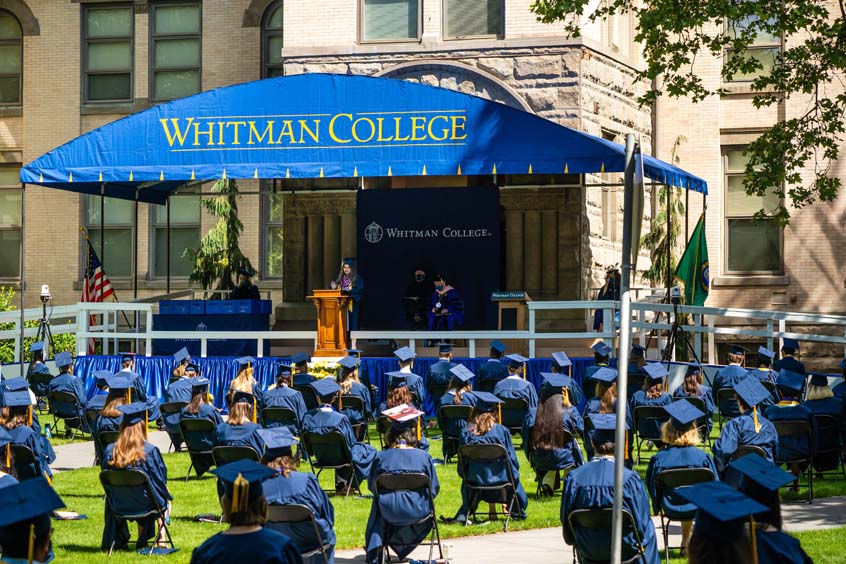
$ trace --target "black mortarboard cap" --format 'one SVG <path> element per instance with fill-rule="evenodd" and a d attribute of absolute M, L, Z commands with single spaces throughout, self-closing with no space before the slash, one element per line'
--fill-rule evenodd
<path fill-rule="evenodd" d="M 407 378 L 410 373 L 403 372 L 399 371 L 385 373 L 388 378 L 388 388 L 397 388 L 402 387 L 407 385 Z"/>
<path fill-rule="evenodd" d="M 347 349 L 347 354 L 356 358 L 361 358 L 363 353 L 363 350 L 359 349 Z"/>
<path fill-rule="evenodd" d="M 780 468 L 771 462 L 759 456 L 746 456 L 733 460 L 728 466 L 735 470 L 764 489 L 773 492 L 786 485 L 792 483 L 796 479 L 794 475 Z"/>
<path fill-rule="evenodd" d="M 503 403 L 501 399 L 491 393 L 479 391 L 475 391 L 471 393 L 476 397 L 477 401 L 474 407 L 480 412 L 487 413 L 492 412 L 497 409 L 496 405 Z"/>
<path fill-rule="evenodd" d="M 393 354 L 402 362 L 406 362 L 416 357 L 416 355 L 411 348 L 406 346 L 395 350 Z"/>
<path fill-rule="evenodd" d="M 664 379 L 669 373 L 663 363 L 655 362 L 657 363 L 648 363 L 642 367 L 647 376 L 650 381 L 655 381 Z"/>
<path fill-rule="evenodd" d="M 341 390 L 337 382 L 331 378 L 322 378 L 308 384 L 313 388 L 321 400 L 329 400 Z"/>
<path fill-rule="evenodd" d="M 687 366 L 686 373 L 687 375 L 693 374 L 700 373 L 702 369 L 703 368 L 699 365 L 693 364 Z"/>
<path fill-rule="evenodd" d="M 241 274 L 249 278 L 251 278 L 255 275 L 254 271 L 250 269 L 245 267 L 242 267 L 237 270 L 237 274 Z"/>
<path fill-rule="evenodd" d="M 66 367 L 71 365 L 73 361 L 71 353 L 64 351 L 66 352 L 61 352 L 55 355 L 55 363 L 57 367 L 61 368 Z"/>
<path fill-rule="evenodd" d="M 736 394 L 750 407 L 754 407 L 763 401 L 770 397 L 770 393 L 754 376 L 748 376 L 733 387 Z"/>
<path fill-rule="evenodd" d="M 309 356 L 305 353 L 296 353 L 290 357 L 290 361 L 292 365 L 299 365 L 308 362 Z"/>
<path fill-rule="evenodd" d="M 462 364 L 458 364 L 450 368 L 450 372 L 454 377 L 463 382 L 468 382 L 474 378 L 475 374 Z"/>
<path fill-rule="evenodd" d="M 175 362 L 180 363 L 184 360 L 190 360 L 191 358 L 187 348 L 183 347 L 183 348 L 176 352 L 173 356 Z"/>
<path fill-rule="evenodd" d="M 608 357 L 612 353 L 613 349 L 607 344 L 603 341 L 599 341 L 590 347 L 596 353 L 604 357 Z"/>
<path fill-rule="evenodd" d="M 50 513 L 55 510 L 66 506 L 45 479 L 39 477 L 23 481 L 17 484 L 0 489 L 0 507 L 4 507 L 0 514 L 0 528 L 31 520 L 36 517 Z"/>
<path fill-rule="evenodd" d="M 134 402 L 129 404 L 118 406 L 115 408 L 123 414 L 123 424 L 127 426 L 147 421 L 148 411 L 146 404 L 142 402 Z"/>
<path fill-rule="evenodd" d="M 495 351 L 501 354 L 505 352 L 507 349 L 506 345 L 501 341 L 497 339 L 491 342 L 490 349 Z"/>
<path fill-rule="evenodd" d="M 198 377 L 190 378 L 189 382 L 192 389 L 192 393 L 197 393 L 207 391 L 209 387 L 210 381 L 206 378 Z"/>
<path fill-rule="evenodd" d="M 232 398 L 232 403 L 247 403 L 254 406 L 258 398 L 253 394 L 248 392 L 242 391 L 235 391 L 235 392 Z"/>
<path fill-rule="evenodd" d="M 799 341 L 795 339 L 791 338 L 784 338 L 782 347 L 786 349 L 799 350 Z"/>
<path fill-rule="evenodd" d="M 767 511 L 767 507 L 750 498 L 722 482 L 714 481 L 709 481 L 694 485 L 677 488 L 673 490 L 675 494 L 698 507 L 695 525 L 696 531 L 704 536 L 724 542 L 732 542 L 742 535 L 748 517 Z"/>
<path fill-rule="evenodd" d="M 292 446 L 299 444 L 299 439 L 293 435 L 287 427 L 278 427 L 267 429 L 260 429 L 258 432 L 262 439 L 265 445 L 264 458 L 276 458 L 282 456 L 292 456 Z"/>
<path fill-rule="evenodd" d="M 640 357 L 645 358 L 646 348 L 638 344 L 633 344 L 631 350 L 631 356 L 636 357 Z"/>
<path fill-rule="evenodd" d="M 451 352 L 453 347 L 452 343 L 448 342 L 438 342 L 440 343 L 436 343 L 436 345 L 440 354 L 446 354 Z"/>
<path fill-rule="evenodd" d="M 730 348 L 730 353 L 740 355 L 744 355 L 748 352 L 747 349 L 739 345 L 732 345 Z"/>
<path fill-rule="evenodd" d="M 565 352 L 561 351 L 552 353 L 553 360 L 559 367 L 563 368 L 572 365 L 572 361 L 569 358 Z"/>
<path fill-rule="evenodd" d="M 123 362 L 135 360 L 136 356 L 134 353 L 128 352 L 126 353 L 122 353 L 121 356 L 121 362 Z"/>
<path fill-rule="evenodd" d="M 681 399 L 665 406 L 665 410 L 670 416 L 670 422 L 676 428 L 682 431 L 689 429 L 692 424 L 698 419 L 704 417 L 706 414 L 685 399 Z"/>
<path fill-rule="evenodd" d="M 785 369 L 782 369 L 779 373 L 776 383 L 778 387 L 783 389 L 797 392 L 801 391 L 805 380 L 805 376 Z"/>
<path fill-rule="evenodd" d="M 811 385 L 823 387 L 824 386 L 828 386 L 828 376 L 825 374 L 815 373 L 811 375 L 810 383 Z"/>

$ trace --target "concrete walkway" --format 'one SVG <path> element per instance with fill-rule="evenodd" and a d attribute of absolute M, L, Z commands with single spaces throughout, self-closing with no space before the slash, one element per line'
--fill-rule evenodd
<path fill-rule="evenodd" d="M 56 458 L 55 462 L 51 465 L 51 469 L 54 473 L 64 471 L 89 467 L 93 466 L 94 458 L 94 441 L 74 442 L 54 447 Z M 170 441 L 167 435 L 164 431 L 150 431 L 148 435 L 148 441 L 157 446 L 162 453 L 167 453 L 170 446 Z"/>

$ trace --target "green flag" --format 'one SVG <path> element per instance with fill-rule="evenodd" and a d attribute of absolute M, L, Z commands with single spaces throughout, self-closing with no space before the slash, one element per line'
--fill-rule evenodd
<path fill-rule="evenodd" d="M 709 290 L 709 268 L 708 253 L 704 223 L 704 213 L 697 224 L 675 271 L 675 277 L 685 285 L 685 304 L 695 306 L 703 306 L 707 298 Z"/>

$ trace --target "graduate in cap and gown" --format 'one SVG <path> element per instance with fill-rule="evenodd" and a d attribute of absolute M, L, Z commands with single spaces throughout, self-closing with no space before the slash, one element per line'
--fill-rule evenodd
<path fill-rule="evenodd" d="M 827 374 L 811 374 L 805 398 L 802 404 L 811 411 L 814 416 L 825 415 L 833 417 L 840 425 L 841 436 L 846 436 L 846 402 L 841 398 L 835 396 L 833 391 L 829 386 Z M 816 433 L 815 438 L 815 445 L 814 468 L 821 471 L 833 470 L 837 468 L 840 456 L 838 451 L 839 437 L 834 433 Z M 820 452 L 826 450 L 830 452 Z"/>
<path fill-rule="evenodd" d="M 338 410 L 349 418 L 351 425 L 359 425 L 367 422 L 372 411 L 370 390 L 361 383 L 358 376 L 359 360 L 353 356 L 346 356 L 339 361 L 340 369 L 338 380 L 340 391 L 338 402 Z M 362 402 L 363 411 L 344 404 L 344 399 L 348 396 L 359 398 Z M 367 432 L 366 426 L 361 426 L 358 440 L 364 440 Z M 420 381 L 422 386 L 422 378 Z"/>
<path fill-rule="evenodd" d="M 348 320 L 348 330 L 353 331 L 359 329 L 360 317 L 360 309 L 365 289 L 364 282 L 357 269 L 357 261 L 352 257 L 343 259 L 339 272 L 335 280 L 330 282 L 330 288 L 341 290 L 342 294 L 349 296 L 350 300 Z"/>
<path fill-rule="evenodd" d="M 684 399 L 680 399 L 664 407 L 671 418 L 661 426 L 662 443 L 666 446 L 650 459 L 646 474 L 645 482 L 651 499 L 654 512 L 659 514 L 664 504 L 678 511 L 684 511 L 683 505 L 669 492 L 659 490 L 658 477 L 662 471 L 680 469 L 705 468 L 712 472 L 715 480 L 719 478 L 712 457 L 699 448 L 701 437 L 696 423 L 704 416 L 703 412 Z M 682 520 L 682 547 L 686 546 L 690 537 L 692 522 Z"/>
<path fill-rule="evenodd" d="M 285 408 L 290 409 L 295 413 L 296 425 L 288 425 L 287 427 L 292 434 L 298 435 L 307 409 L 302 393 L 292 387 L 293 378 L 291 366 L 278 365 L 276 376 L 276 383 L 270 387 L 264 395 L 263 408 Z M 273 428 L 282 425 L 281 423 L 264 421 L 265 428 Z"/>
<path fill-rule="evenodd" d="M 252 357 L 246 356 L 236 359 L 238 366 L 238 371 L 235 378 L 231 381 L 227 393 L 227 402 L 231 403 L 233 395 L 237 392 L 244 392 L 252 395 L 256 397 L 259 407 L 263 402 L 263 390 L 253 375 L 254 373 L 253 366 L 257 361 Z"/>
<path fill-rule="evenodd" d="M 106 403 L 109 391 L 107 382 L 107 378 L 111 376 L 113 372 L 106 370 L 97 370 L 92 375 L 95 381 L 95 385 L 93 390 L 93 394 L 87 401 L 85 407 L 85 412 L 94 411 L 98 412 L 102 410 Z"/>
<path fill-rule="evenodd" d="M 190 403 L 179 412 L 179 420 L 206 419 L 213 423 L 215 430 L 206 432 L 193 431 L 186 437 L 188 449 L 198 451 L 191 455 L 191 460 L 199 477 L 210 469 L 214 464 L 214 460 L 211 454 L 200 454 L 200 452 L 207 452 L 212 450 L 215 445 L 215 437 L 217 429 L 224 423 L 219 411 L 212 405 L 209 390 L 209 379 L 197 377 L 189 380 L 192 395 Z"/>
<path fill-rule="evenodd" d="M 409 490 L 397 492 L 378 492 L 377 478 L 384 474 L 400 474 L 415 473 L 424 474 L 430 479 L 432 499 L 438 496 L 439 484 L 432 457 L 418 446 L 418 441 L 422 438 L 421 419 L 422 411 L 416 417 L 407 414 L 392 417 L 391 426 L 387 434 L 387 449 L 377 453 L 368 478 L 368 487 L 374 495 L 365 533 L 366 556 L 368 564 L 378 564 L 382 562 L 380 555 L 386 544 L 402 561 L 431 533 L 433 525 L 431 520 L 425 523 L 417 523 L 430 513 L 429 492 L 424 490 Z M 387 525 L 388 536 L 383 536 Z"/>
<path fill-rule="evenodd" d="M 293 374 L 293 386 L 303 386 L 308 385 L 317 380 L 316 377 L 308 372 L 308 367 L 309 355 L 303 352 L 294 354 L 290 358 Z"/>
<path fill-rule="evenodd" d="M 716 406 L 714 402 L 714 396 L 710 387 L 704 384 L 704 380 L 701 366 L 695 365 L 688 365 L 683 383 L 674 390 L 672 395 L 674 399 L 692 398 L 693 397 L 702 399 L 705 404 L 705 420 L 709 436 L 713 425 L 713 415 L 716 411 Z"/>
<path fill-rule="evenodd" d="M 193 396 L 191 381 L 194 378 L 199 376 L 199 367 L 195 364 L 188 362 L 184 366 L 180 364 L 181 370 L 179 371 L 181 375 L 172 378 L 165 393 L 165 401 L 169 403 L 178 402 L 190 403 Z M 177 453 L 181 450 L 182 439 L 179 427 L 180 413 L 176 412 L 164 416 L 165 427 L 170 437 L 171 441 L 175 446 Z"/>
<path fill-rule="evenodd" d="M 569 545 L 578 545 L 583 552 L 610 555 L 610 549 L 607 545 L 608 534 L 604 531 L 598 534 L 588 530 L 573 530 L 570 526 L 568 516 L 572 510 L 611 508 L 613 504 L 615 463 L 614 459 L 616 416 L 612 414 L 595 414 L 590 416 L 594 431 L 590 436 L 596 456 L 589 462 L 570 472 L 565 480 L 560 509 L 560 518 L 565 542 Z M 638 473 L 626 467 L 623 477 L 623 508 L 630 512 L 640 536 L 645 564 L 660 564 L 656 533 L 650 514 L 649 497 Z M 623 545 L 631 545 L 635 543 L 633 536 L 624 536 Z"/>
<path fill-rule="evenodd" d="M 433 331 L 451 331 L 463 325 L 464 317 L 464 302 L 456 289 L 447 283 L 443 275 L 437 274 L 434 278 L 434 290 L 430 299 L 430 310 L 428 314 L 428 330 Z"/>
<path fill-rule="evenodd" d="M 13 485 L 18 483 L 14 462 L 14 456 L 11 451 L 12 438 L 5 428 L 0 425 L 0 489 Z"/>
<path fill-rule="evenodd" d="M 99 438 L 100 433 L 118 431 L 123 419 L 123 413 L 119 410 L 120 406 L 132 403 L 131 398 L 133 387 L 132 381 L 124 373 L 109 374 L 105 376 L 108 391 L 103 408 L 96 420 L 92 433 L 95 449 L 95 457 L 102 465 L 105 461 L 102 455 Z"/>
<path fill-rule="evenodd" d="M 47 464 L 51 464 L 55 461 L 56 457 L 55 453 L 49 439 L 43 434 L 38 415 L 35 408 L 38 399 L 35 393 L 30 389 L 28 381 L 21 377 L 15 377 L 4 381 L 0 381 L 0 388 L 4 393 L 23 392 L 29 396 L 31 405 L 33 408 L 29 410 L 29 414 L 27 418 L 27 424 L 32 430 L 40 442 L 41 449 Z M 2 407 L 8 407 L 4 396 Z M 17 396 L 20 401 L 22 396 Z"/>
<path fill-rule="evenodd" d="M 258 432 L 261 427 L 257 423 L 258 398 L 248 392 L 236 391 L 233 396 L 227 421 L 218 425 L 215 432 L 214 442 L 215 446 L 247 446 L 253 448 L 260 458 L 264 450 L 264 445 Z"/>
<path fill-rule="evenodd" d="M 85 404 L 87 400 L 87 394 L 82 380 L 74 375 L 73 359 L 70 352 L 60 352 L 55 355 L 55 361 L 60 373 L 51 380 L 48 386 L 48 393 L 59 392 L 72 394 L 76 400 L 74 405 L 67 405 L 62 402 L 61 411 L 70 413 L 79 412 L 84 413 Z M 84 419 L 74 418 L 66 418 L 64 421 L 66 428 L 65 436 L 70 438 L 73 428 L 87 429 L 87 425 Z"/>
<path fill-rule="evenodd" d="M 329 564 L 334 563 L 334 547 L 336 540 L 334 528 L 335 516 L 333 506 L 327 495 L 322 489 L 315 475 L 309 472 L 298 472 L 299 457 L 294 454 L 293 448 L 300 441 L 286 428 L 263 429 L 260 433 L 266 445 L 265 453 L 261 461 L 275 474 L 263 481 L 262 486 L 268 505 L 304 505 L 313 512 L 323 544 L 328 546 L 327 555 Z M 314 528 L 310 522 L 302 523 L 275 523 L 271 527 L 291 539 L 303 553 L 313 546 Z M 320 564 L 324 563 L 323 556 L 319 553 L 303 561 L 307 564 Z"/>
<path fill-rule="evenodd" d="M 496 384 L 506 378 L 509 374 L 506 364 L 502 359 L 504 353 L 507 349 L 506 345 L 498 340 L 493 340 L 490 347 L 489 359 L 476 370 L 477 380 L 477 389 L 480 391 L 492 392 Z"/>
<path fill-rule="evenodd" d="M 44 341 L 36 341 L 30 346 L 29 350 L 33 357 L 27 370 L 26 379 L 29 383 L 37 397 L 46 397 L 48 393 L 48 389 L 50 381 L 53 377 L 43 360 L 44 350 Z"/>
<path fill-rule="evenodd" d="M 644 364 L 643 369 L 645 376 L 643 382 L 642 389 L 636 391 L 630 401 L 629 408 L 632 414 L 632 420 L 634 420 L 634 412 L 637 407 L 664 407 L 673 402 L 672 396 L 666 391 L 664 386 L 669 374 L 664 364 L 656 362 Z M 658 421 L 654 420 L 638 421 L 636 432 L 656 436 L 660 433 Z"/>
<path fill-rule="evenodd" d="M 158 398 L 154 396 L 148 396 L 145 382 L 143 380 L 140 375 L 135 372 L 136 366 L 136 355 L 133 353 L 122 353 L 121 358 L 121 368 L 120 372 L 129 378 L 133 385 L 132 396 L 132 401 L 139 401 L 143 402 L 147 405 L 149 420 L 162 424 Z"/>
<path fill-rule="evenodd" d="M 805 366 L 802 362 L 795 358 L 795 356 L 799 349 L 799 344 L 798 340 L 790 338 L 784 338 L 782 342 L 782 358 L 774 362 L 773 368 L 777 373 L 784 369 L 804 375 L 806 374 L 806 370 Z"/>
<path fill-rule="evenodd" d="M 805 380 L 805 375 L 783 370 L 779 374 L 777 383 L 782 399 L 776 404 L 763 409 L 764 416 L 770 421 L 804 421 L 810 424 L 813 436 L 817 436 L 816 420 L 811 410 L 799 402 Z M 807 458 L 813 446 L 809 442 L 808 437 L 784 436 L 778 436 L 778 451 L 781 459 L 794 459 Z M 793 463 L 789 468 L 796 478 L 797 487 L 804 468 L 799 463 Z"/>
<path fill-rule="evenodd" d="M 440 406 L 440 398 L 447 388 L 452 377 L 451 369 L 457 364 L 452 361 L 452 344 L 448 342 L 436 343 L 438 350 L 438 360 L 430 368 L 426 380 L 426 384 L 427 390 L 433 401 L 436 413 Z"/>
<path fill-rule="evenodd" d="M 29 469 L 36 475 L 42 475 L 50 480 L 52 474 L 48 464 L 48 459 L 43 447 L 42 437 L 36 433 L 32 426 L 32 415 L 35 402 L 32 394 L 27 390 L 6 392 L 4 400 L 5 406 L 8 410 L 8 415 L 3 424 L 11 439 L 11 444 L 28 447 L 34 454 L 34 462 Z"/>
<path fill-rule="evenodd" d="M 299 550 L 288 537 L 266 526 L 268 504 L 263 491 L 262 482 L 272 477 L 275 473 L 265 466 L 248 459 L 243 459 L 220 467 L 212 471 L 223 485 L 223 494 L 220 499 L 223 521 L 229 524 L 229 529 L 214 535 L 193 550 L 191 564 L 210 564 L 222 562 L 246 562 L 252 564 L 302 564 L 302 559 Z"/>
<path fill-rule="evenodd" d="M 842 359 L 838 365 L 841 370 L 841 375 L 844 380 L 837 384 L 832 388 L 833 394 L 837 397 L 846 399 L 846 359 Z"/>
<path fill-rule="evenodd" d="M 757 367 L 752 370 L 748 370 L 750 374 L 755 376 L 761 383 L 767 383 L 776 384 L 778 373 L 770 368 L 775 357 L 775 352 L 764 346 L 759 346 L 757 353 Z M 773 401 L 777 401 L 776 397 Z"/>
<path fill-rule="evenodd" d="M 596 372 L 603 368 L 609 368 L 610 356 L 613 350 L 610 346 L 603 341 L 598 341 L 590 347 L 594 352 L 594 364 L 586 369 L 582 381 L 582 389 L 585 395 L 585 400 L 589 400 L 595 397 L 596 384 L 597 382 L 593 377 Z"/>
<path fill-rule="evenodd" d="M 388 397 L 379 407 L 379 415 L 390 417 L 389 411 L 394 408 L 411 406 L 416 409 L 407 379 L 410 374 L 399 372 L 391 372 L 386 374 L 389 382 Z M 417 443 L 418 447 L 428 452 L 430 444 L 424 434 Z M 421 424 L 425 425 L 425 412 L 418 410 L 421 420 Z"/>
<path fill-rule="evenodd" d="M 186 347 L 184 347 L 172 355 L 176 364 L 172 370 L 170 380 L 171 383 L 180 379 L 184 376 L 185 369 L 192 359 Z"/>
<path fill-rule="evenodd" d="M 743 366 L 746 352 L 746 348 L 736 345 L 732 345 L 727 356 L 728 364 L 719 370 L 714 377 L 712 384 L 712 390 L 714 402 L 717 406 L 718 410 L 724 413 L 731 413 L 737 411 L 737 403 L 735 399 L 729 398 L 722 400 L 722 406 L 717 397 L 717 393 L 720 389 L 727 388 L 733 388 L 750 374 Z"/>
<path fill-rule="evenodd" d="M 338 385 L 332 378 L 324 378 L 310 384 L 314 390 L 320 402 L 319 408 L 306 414 L 303 424 L 303 431 L 321 434 L 337 431 L 343 435 L 347 447 L 351 452 L 356 478 L 359 483 L 366 480 L 377 451 L 371 446 L 357 441 L 348 418 L 335 410 L 332 406 L 340 390 Z M 346 490 L 349 482 L 354 478 L 348 468 L 336 470 L 335 477 L 336 491 Z"/>
<path fill-rule="evenodd" d="M 552 358 L 551 373 L 563 374 L 569 377 L 568 390 L 570 402 L 573 407 L 579 406 L 583 406 L 585 399 L 584 393 L 581 387 L 572 376 L 572 361 L 564 351 L 561 351 L 552 353 Z M 541 383 L 541 391 L 546 382 Z"/>
<path fill-rule="evenodd" d="M 52 546 L 51 542 L 53 531 L 50 513 L 66 505 L 44 479 L 36 478 L 24 482 L 0 489 L 0 505 L 3 509 L 0 513 L 0 547 L 2 547 L 2 562 L 10 564 L 39 564 L 53 561 Z"/>
<path fill-rule="evenodd" d="M 237 285 L 231 292 L 227 298 L 231 300 L 261 300 L 258 288 L 251 282 L 256 273 L 251 269 L 246 267 L 242 267 L 237 270 Z"/>
<path fill-rule="evenodd" d="M 643 387 L 645 381 L 647 376 L 643 369 L 647 363 L 646 358 L 646 348 L 638 344 L 633 344 L 630 353 L 630 359 L 628 373 L 627 401 L 630 402 L 634 394 Z"/>
<path fill-rule="evenodd" d="M 757 406 L 771 394 L 754 378 L 747 378 L 734 386 L 735 392 L 741 415 L 728 421 L 723 427 L 720 437 L 713 443 L 712 450 L 716 466 L 720 474 L 724 471 L 739 446 L 752 445 L 762 448 L 768 460 L 774 461 L 778 446 L 778 437 L 775 429 L 771 422 L 764 417 Z"/>
<path fill-rule="evenodd" d="M 444 435 L 455 438 L 460 437 L 466 424 L 464 419 L 456 418 L 442 419 L 440 408 L 450 405 L 458 405 L 475 406 L 477 397 L 472 393 L 472 381 L 475 375 L 462 364 L 456 364 L 450 370 L 451 378 L 449 382 L 447 391 L 438 399 L 437 404 L 439 406 L 437 415 L 438 419 L 438 426 Z M 454 452 L 448 452 L 452 447 L 445 439 L 442 443 L 442 451 L 445 458 L 453 456 Z"/>
<path fill-rule="evenodd" d="M 605 367 L 594 373 L 592 379 L 596 382 L 593 397 L 586 403 L 583 414 L 585 418 L 592 414 L 599 413 L 614 413 L 616 408 L 617 394 L 616 382 L 618 374 L 616 369 Z"/>
<path fill-rule="evenodd" d="M 394 356 L 398 359 L 400 366 L 399 372 L 406 374 L 406 383 L 414 398 L 415 407 L 422 410 L 428 397 L 426 386 L 422 377 L 412 372 L 414 360 L 416 354 L 408 347 L 403 347 L 394 351 Z M 389 389 L 391 380 L 389 380 Z"/>
<path fill-rule="evenodd" d="M 167 468 L 157 447 L 147 441 L 147 431 L 148 415 L 147 406 L 142 402 L 134 402 L 116 408 L 124 415 L 120 426 L 120 434 L 116 442 L 108 445 L 105 450 L 102 465 L 104 470 L 138 470 L 147 475 L 153 494 L 158 505 L 162 507 L 167 506 L 172 498 L 167 486 Z M 127 521 L 116 517 L 111 511 L 108 499 L 105 505 L 104 527 L 101 548 L 107 550 L 114 544 L 115 549 L 127 549 L 130 536 Z M 164 544 L 164 531 L 156 517 L 148 517 L 138 521 L 138 539 L 136 543 L 137 550 L 145 547 L 150 539 L 156 537 L 156 529 L 158 524 L 159 534 L 155 544 L 160 545 Z M 111 503 L 129 506 L 137 502 L 131 497 L 127 499 L 111 500 Z M 121 490 L 115 489 L 109 495 L 120 494 Z"/>
<path fill-rule="evenodd" d="M 497 383 L 493 390 L 493 394 L 502 400 L 511 399 L 523 399 L 527 401 L 529 410 L 537 409 L 538 403 L 537 393 L 533 384 L 526 380 L 525 364 L 529 359 L 518 354 L 512 354 L 505 357 L 508 362 L 508 374 L 507 378 Z"/>

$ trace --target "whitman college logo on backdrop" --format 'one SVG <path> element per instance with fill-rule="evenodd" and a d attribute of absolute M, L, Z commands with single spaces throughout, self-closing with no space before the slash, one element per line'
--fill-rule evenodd
<path fill-rule="evenodd" d="M 488 228 L 462 228 L 448 227 L 429 229 L 406 229 L 394 227 L 384 228 L 373 220 L 364 230 L 364 235 L 365 239 L 368 243 L 375 244 L 380 243 L 387 234 L 387 239 L 470 239 L 492 237 L 493 233 Z"/>

